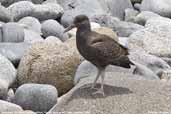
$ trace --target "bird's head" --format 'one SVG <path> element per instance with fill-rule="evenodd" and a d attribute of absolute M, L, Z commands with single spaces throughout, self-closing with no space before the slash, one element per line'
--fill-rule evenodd
<path fill-rule="evenodd" d="M 83 25 L 89 25 L 89 18 L 85 15 L 79 15 L 75 17 L 73 22 L 70 26 L 66 28 L 64 32 L 67 32 L 76 27 L 77 28 L 79 28 Z"/>

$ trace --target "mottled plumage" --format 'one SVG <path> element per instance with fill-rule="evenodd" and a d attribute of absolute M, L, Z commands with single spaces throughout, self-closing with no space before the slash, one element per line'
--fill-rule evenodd
<path fill-rule="evenodd" d="M 134 65 L 133 64 L 129 59 L 127 56 L 128 56 L 128 49 L 117 42 L 108 36 L 102 34 L 96 33 L 98 32 L 91 31 L 90 23 L 88 17 L 84 15 L 78 15 L 74 20 L 73 24 L 65 30 L 67 31 L 73 28 L 73 27 L 77 27 L 76 40 L 76 42 L 78 50 L 82 56 L 96 66 L 99 70 L 98 74 L 94 82 L 93 87 L 94 87 L 96 82 L 100 75 L 102 76 L 102 86 L 100 90 L 100 94 L 101 92 L 104 96 L 103 87 L 104 73 L 106 66 L 110 65 L 114 65 L 126 68 L 130 68 L 130 64 Z"/>

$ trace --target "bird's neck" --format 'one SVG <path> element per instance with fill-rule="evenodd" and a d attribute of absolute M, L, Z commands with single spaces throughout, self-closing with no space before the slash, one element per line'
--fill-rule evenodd
<path fill-rule="evenodd" d="M 77 34 L 81 34 L 79 35 L 83 34 L 86 34 L 87 32 L 91 32 L 91 28 L 90 23 L 91 22 L 87 21 L 85 22 L 80 25 L 79 26 L 77 29 Z"/>

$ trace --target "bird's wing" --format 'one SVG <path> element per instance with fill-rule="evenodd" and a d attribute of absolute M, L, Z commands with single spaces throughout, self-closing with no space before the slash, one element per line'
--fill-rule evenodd
<path fill-rule="evenodd" d="M 99 59 L 104 60 L 108 60 L 110 62 L 111 60 L 111 62 L 115 59 L 117 59 L 124 56 L 128 55 L 128 49 L 120 44 L 116 41 L 109 37 L 105 35 L 97 34 L 93 34 L 93 37 L 95 37 L 91 39 L 90 44 L 90 45 L 92 49 L 91 50 L 96 53 Z"/>

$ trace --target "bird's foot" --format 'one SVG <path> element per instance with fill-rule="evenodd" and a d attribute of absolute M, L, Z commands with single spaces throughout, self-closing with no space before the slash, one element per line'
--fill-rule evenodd
<path fill-rule="evenodd" d="M 98 89 L 96 87 L 97 91 L 91 94 L 94 94 L 92 95 L 98 94 L 102 94 L 104 98 L 105 96 L 105 94 L 103 89 L 102 88 Z"/>
<path fill-rule="evenodd" d="M 84 89 L 92 87 L 92 85 L 88 84 L 89 85 L 85 85 L 81 87 L 80 88 L 80 89 Z"/>
<path fill-rule="evenodd" d="M 80 88 L 80 89 L 84 89 L 88 88 L 98 90 L 98 88 L 95 88 L 95 85 L 97 84 L 87 84 L 89 85 L 85 85 L 81 87 Z"/>
<path fill-rule="evenodd" d="M 91 87 L 91 89 L 98 90 L 99 90 L 99 88 L 95 88 L 95 84 L 94 83 Z"/>

